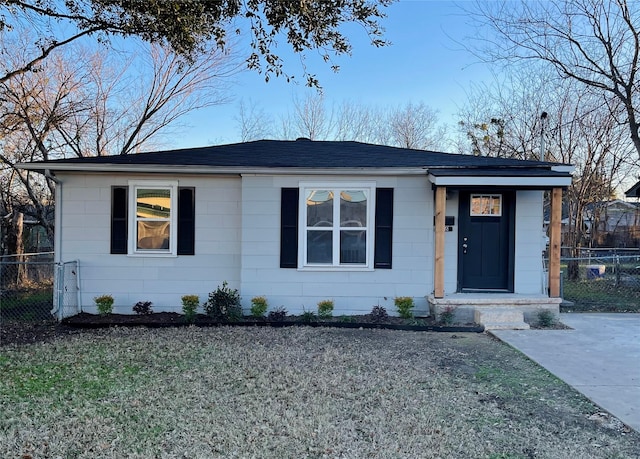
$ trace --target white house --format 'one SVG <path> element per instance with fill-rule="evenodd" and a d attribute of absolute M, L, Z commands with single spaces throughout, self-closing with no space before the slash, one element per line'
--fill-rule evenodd
<path fill-rule="evenodd" d="M 153 301 L 154 311 L 181 311 L 181 295 L 198 294 L 203 300 L 224 281 L 238 290 L 247 309 L 253 296 L 265 295 L 271 307 L 284 306 L 291 314 L 314 309 L 319 300 L 334 299 L 336 314 L 366 314 L 377 304 L 394 313 L 393 298 L 399 296 L 414 296 L 417 314 L 436 313 L 449 305 L 456 308 L 459 320 L 474 320 L 474 311 L 484 308 L 516 308 L 522 318 L 543 307 L 557 312 L 559 301 L 559 210 L 562 189 L 571 183 L 571 167 L 553 163 L 449 154 L 351 142 L 299 141 L 262 141 L 122 156 L 79 158 L 21 164 L 22 168 L 42 172 L 56 180 L 56 261 L 79 261 L 81 310 L 95 312 L 93 297 L 107 293 L 115 297 L 114 312 L 129 313 L 137 301 Z M 552 243 L 552 259 L 548 281 L 542 263 L 543 191 L 553 190 Z"/>

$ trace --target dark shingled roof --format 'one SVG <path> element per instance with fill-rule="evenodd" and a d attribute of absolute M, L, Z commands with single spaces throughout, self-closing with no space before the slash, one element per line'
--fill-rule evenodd
<path fill-rule="evenodd" d="M 387 168 L 442 167 L 457 168 L 461 167 L 482 168 L 540 168 L 548 170 L 555 163 L 500 158 L 482 157 L 400 148 L 347 141 L 311 141 L 304 138 L 294 141 L 264 140 L 243 143 L 134 154 L 121 156 L 109 156 L 65 159 L 34 163 L 43 165 L 44 170 L 47 164 L 92 165 L 104 164 L 125 165 L 167 165 L 221 167 L 272 168 Z"/>
<path fill-rule="evenodd" d="M 624 194 L 628 197 L 640 197 L 640 181 L 639 181 Z"/>

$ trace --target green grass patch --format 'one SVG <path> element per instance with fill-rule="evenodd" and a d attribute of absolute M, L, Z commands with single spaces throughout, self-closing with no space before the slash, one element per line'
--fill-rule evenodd
<path fill-rule="evenodd" d="M 5 292 L 0 301 L 0 317 L 4 320 L 27 322 L 46 320 L 52 319 L 50 312 L 53 305 L 53 292 L 51 287 L 43 289 L 29 290 L 9 292 Z"/>
<path fill-rule="evenodd" d="M 636 312 L 640 311 L 640 290 L 632 285 L 615 287 L 615 280 L 608 276 L 602 279 L 597 279 L 577 281 L 569 281 L 565 279 L 563 286 L 563 295 L 565 299 L 574 303 L 571 309 L 575 310 L 613 312 Z"/>

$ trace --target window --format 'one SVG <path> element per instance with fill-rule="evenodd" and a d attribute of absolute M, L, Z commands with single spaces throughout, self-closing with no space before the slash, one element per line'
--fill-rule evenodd
<path fill-rule="evenodd" d="M 369 184 L 342 186 L 329 186 L 325 184 L 306 184 L 300 188 L 281 188 L 280 268 L 323 267 L 342 269 L 352 268 L 359 269 L 367 268 L 392 269 L 393 201 L 394 192 L 393 188 L 374 188 Z"/>
<path fill-rule="evenodd" d="M 498 217 L 502 215 L 502 195 L 498 194 L 472 194 L 470 198 L 471 199 L 470 212 L 470 216 L 496 216 Z"/>
<path fill-rule="evenodd" d="M 176 182 L 162 182 L 140 181 L 130 183 L 129 187 L 112 187 L 111 254 L 148 255 L 194 255 L 195 215 L 195 207 L 194 203 L 195 189 L 186 187 L 179 188 Z"/>
<path fill-rule="evenodd" d="M 134 242 L 133 252 L 174 253 L 175 239 L 172 235 L 175 231 L 175 186 L 166 187 L 141 185 L 134 186 L 135 212 L 135 221 L 132 229 L 135 233 L 132 238 Z"/>
<path fill-rule="evenodd" d="M 304 189 L 304 200 L 303 207 L 305 227 L 305 254 L 304 265 L 328 265 L 332 266 L 349 265 L 359 265 L 366 266 L 368 262 L 368 244 L 370 196 L 371 190 L 367 188 L 322 188 L 310 187 Z"/>

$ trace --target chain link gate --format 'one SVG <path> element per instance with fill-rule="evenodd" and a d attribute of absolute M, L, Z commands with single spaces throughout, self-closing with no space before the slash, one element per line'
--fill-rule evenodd
<path fill-rule="evenodd" d="M 54 308 L 52 312 L 58 320 L 78 314 L 81 310 L 79 282 L 79 262 L 77 260 L 69 262 L 56 263 L 56 276 L 55 303 Z"/>

